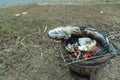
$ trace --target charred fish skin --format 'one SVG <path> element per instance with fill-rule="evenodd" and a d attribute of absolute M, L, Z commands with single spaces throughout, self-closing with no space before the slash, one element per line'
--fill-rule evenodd
<path fill-rule="evenodd" d="M 106 35 L 100 31 L 98 31 L 102 36 L 103 34 L 105 44 L 106 46 L 110 44 L 110 42 Z"/>
<path fill-rule="evenodd" d="M 85 29 L 85 31 L 87 35 L 91 35 L 95 38 L 101 41 L 103 45 L 104 44 L 107 43 L 105 42 L 105 38 L 102 34 L 97 31 L 94 30 L 96 29 L 89 30 L 91 29 Z"/>
<path fill-rule="evenodd" d="M 60 40 L 61 39 L 66 39 L 70 38 L 72 34 L 78 33 L 81 34 L 81 32 L 79 28 L 79 27 L 66 26 L 66 27 L 61 26 L 54 29 L 50 30 L 49 29 L 48 36 L 51 38 Z"/>
<path fill-rule="evenodd" d="M 50 38 L 57 39 L 65 38 L 65 35 L 62 35 L 65 33 L 61 32 L 61 29 L 64 27 L 59 27 L 51 30 L 49 30 L 48 35 Z"/>
<path fill-rule="evenodd" d="M 65 39 L 66 37 L 66 36 L 61 34 L 57 34 L 57 32 L 53 32 L 51 29 L 48 33 L 48 36 L 51 38 L 58 40 Z"/>
<path fill-rule="evenodd" d="M 79 27 L 66 26 L 64 29 L 64 33 L 65 32 L 69 35 L 70 35 L 74 33 L 81 33 L 80 29 L 79 28 Z"/>

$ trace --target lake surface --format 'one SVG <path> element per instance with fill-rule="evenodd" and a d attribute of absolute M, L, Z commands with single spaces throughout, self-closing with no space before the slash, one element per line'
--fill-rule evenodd
<path fill-rule="evenodd" d="M 88 0 L 0 0 L 0 6 L 5 6 L 18 5 L 26 4 L 31 3 L 77 3 L 83 1 L 90 1 Z"/>

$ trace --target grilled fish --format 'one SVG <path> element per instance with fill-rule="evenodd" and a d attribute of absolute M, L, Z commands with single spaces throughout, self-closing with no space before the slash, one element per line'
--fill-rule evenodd
<path fill-rule="evenodd" d="M 81 51 L 90 51 L 96 47 L 96 41 L 94 40 L 89 41 L 83 42 L 86 43 L 80 46 L 78 46 L 78 49 Z"/>
<path fill-rule="evenodd" d="M 58 27 L 49 31 L 48 34 L 51 38 L 56 39 L 67 39 L 72 36 L 71 35 L 71 34 L 76 33 L 81 33 L 79 27 L 75 27 L 67 26 L 66 27 L 60 26 L 62 27 Z"/>
<path fill-rule="evenodd" d="M 91 35 L 95 38 L 101 41 L 103 45 L 105 42 L 105 40 L 103 35 L 96 31 L 92 31 L 92 30 L 87 29 L 85 30 L 87 35 Z"/>

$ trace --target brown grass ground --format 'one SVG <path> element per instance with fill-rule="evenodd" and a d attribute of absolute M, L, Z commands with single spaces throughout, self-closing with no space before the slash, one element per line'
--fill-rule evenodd
<path fill-rule="evenodd" d="M 60 26 L 70 25 L 75 26 L 81 25 L 86 26 L 92 27 L 98 29 L 99 29 L 106 34 L 114 45 L 116 49 L 118 54 L 115 58 L 110 61 L 112 62 L 108 64 L 99 75 L 98 79 L 101 80 L 119 80 L 120 78 L 120 52 L 119 54 L 120 46 L 120 5 L 118 4 L 110 4 L 102 5 L 104 4 L 96 5 L 44 5 L 39 5 L 33 4 L 31 5 L 17 6 L 2 8 L 0 8 L 0 80 L 74 80 L 70 75 L 68 68 L 68 67 L 64 66 L 63 60 L 61 58 L 59 51 L 60 42 L 50 39 L 47 35 L 47 31 L 53 28 Z M 23 12 L 28 12 L 28 14 L 24 15 L 19 15 L 21 16 L 17 17 L 14 15 Z M 46 27 L 48 27 L 46 31 L 44 31 Z"/>

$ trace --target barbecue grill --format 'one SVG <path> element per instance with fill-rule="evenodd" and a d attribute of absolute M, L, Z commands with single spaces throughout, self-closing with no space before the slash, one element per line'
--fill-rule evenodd
<path fill-rule="evenodd" d="M 112 57 L 114 57 L 115 53 L 115 50 L 111 43 L 109 41 L 107 37 L 100 31 L 90 28 L 89 30 L 94 31 L 92 32 L 97 32 L 103 36 L 104 43 L 103 41 L 102 41 L 90 34 L 86 34 L 85 29 L 86 28 L 80 27 L 80 29 L 82 33 L 82 35 L 76 34 L 72 34 L 70 38 L 66 40 L 62 40 L 61 44 L 61 48 L 60 52 L 65 64 L 65 65 L 69 66 L 70 71 L 73 77 L 75 77 L 76 80 L 93 80 L 97 77 L 95 76 L 102 68 L 103 67 L 109 62 Z M 92 56 L 87 59 L 82 58 L 80 59 L 76 59 L 76 58 L 71 52 L 67 51 L 65 47 L 69 44 L 73 44 L 78 41 L 79 38 L 83 38 L 81 37 L 88 37 L 92 39 L 92 40 L 96 40 L 97 42 L 97 47 L 99 48 L 98 52 L 94 55 Z"/>

